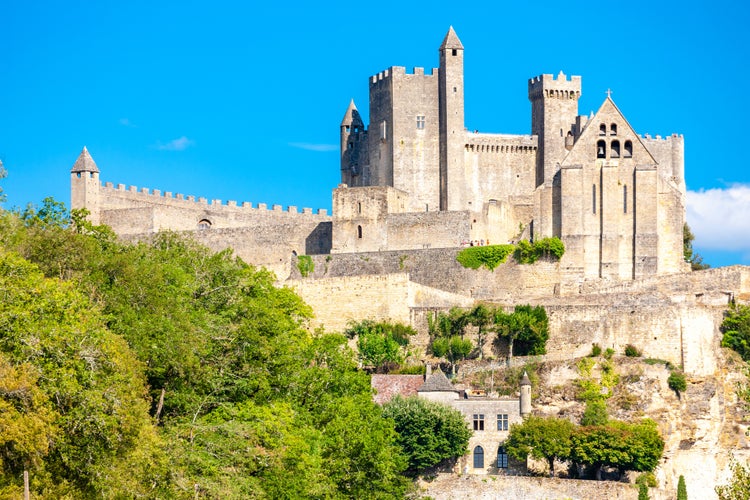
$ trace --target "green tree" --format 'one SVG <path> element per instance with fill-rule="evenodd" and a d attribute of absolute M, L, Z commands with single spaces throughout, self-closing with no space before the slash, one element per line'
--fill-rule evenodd
<path fill-rule="evenodd" d="M 702 258 L 699 254 L 694 252 L 692 245 L 695 237 L 687 223 L 684 223 L 683 228 L 683 248 L 684 260 L 690 264 L 693 271 L 711 268 L 709 264 L 704 263 Z"/>
<path fill-rule="evenodd" d="M 688 500 L 688 495 L 684 476 L 680 475 L 678 480 L 677 495 L 677 500 Z"/>
<path fill-rule="evenodd" d="M 550 471 L 550 476 L 554 476 L 554 461 L 567 461 L 571 453 L 571 441 L 575 428 L 574 424 L 565 419 L 550 417 L 544 417 L 529 416 L 523 423 L 511 425 L 509 437 L 505 445 L 509 455 L 518 460 L 525 461 L 529 455 L 536 459 L 547 461 Z"/>
<path fill-rule="evenodd" d="M 591 399 L 586 402 L 584 413 L 581 420 L 581 425 L 585 426 L 604 425 L 608 422 L 608 416 L 606 404 L 604 400 L 598 398 L 596 399 Z"/>
<path fill-rule="evenodd" d="M 743 360 L 750 361 L 750 306 L 739 304 L 733 302 L 725 313 L 720 329 L 723 334 L 721 346 L 730 348 L 739 353 Z"/>
<path fill-rule="evenodd" d="M 377 371 L 388 371 L 392 366 L 402 364 L 409 354 L 407 350 L 409 338 L 417 333 L 411 326 L 385 321 L 376 322 L 371 320 L 365 320 L 349 325 L 345 333 L 350 338 L 357 338 L 357 346 L 360 357 L 364 364 L 372 367 Z"/>
<path fill-rule="evenodd" d="M 454 336 L 449 338 L 443 337 L 433 340 L 431 347 L 432 352 L 434 356 L 447 359 L 451 365 L 452 374 L 455 374 L 458 362 L 468 357 L 474 348 L 470 340 L 461 338 L 460 336 Z"/>
<path fill-rule="evenodd" d="M 732 458 L 729 465 L 732 474 L 728 484 L 716 486 L 715 490 L 720 500 L 746 500 L 750 499 L 750 467 L 739 463 L 736 459 Z"/>
<path fill-rule="evenodd" d="M 36 267 L 15 255 L 0 251 L 0 288 L 4 297 L 0 304 L 0 322 L 2 334 L 0 345 L 5 391 L 0 401 L 6 407 L 3 416 L 11 426 L 3 432 L 3 443 L 0 447 L 5 485 L 12 488 L 14 481 L 19 481 L 24 467 L 30 466 L 37 495 L 60 497 L 67 495 L 75 497 L 133 495 L 144 495 L 164 486 L 166 480 L 163 457 L 148 411 L 142 367 L 122 339 L 106 330 L 98 309 L 69 283 L 44 278 Z M 25 421 L 22 429 L 11 425 L 21 418 Z"/>
<path fill-rule="evenodd" d="M 546 342 L 549 336 L 547 315 L 545 310 L 542 306 L 516 305 L 513 313 L 508 314 L 499 309 L 495 311 L 494 322 L 497 335 L 494 346 L 499 349 L 503 341 L 508 342 L 508 364 L 510 365 L 513 355 L 537 355 L 546 353 Z"/>
<path fill-rule="evenodd" d="M 494 313 L 493 309 L 483 304 L 477 304 L 469 313 L 469 322 L 477 328 L 477 347 L 479 351 L 479 358 L 482 359 L 483 357 L 484 344 L 486 343 L 487 332 L 487 328 L 492 322 L 494 317 Z"/>
<path fill-rule="evenodd" d="M 408 472 L 412 475 L 418 474 L 428 468 L 436 465 L 444 460 L 459 457 L 466 453 L 471 432 L 460 412 L 443 404 L 414 397 L 405 398 L 397 397 L 383 406 L 383 415 L 395 422 L 395 429 L 399 436 L 397 440 L 408 458 Z"/>

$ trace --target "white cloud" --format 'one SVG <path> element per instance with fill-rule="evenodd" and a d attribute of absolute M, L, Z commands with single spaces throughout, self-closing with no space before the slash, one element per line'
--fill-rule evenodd
<path fill-rule="evenodd" d="M 300 143 L 295 143 L 289 143 L 289 146 L 310 151 L 320 152 L 324 152 L 337 151 L 339 148 L 339 146 L 334 144 L 322 144 Z"/>
<path fill-rule="evenodd" d="M 185 136 L 182 137 L 175 139 L 164 144 L 158 141 L 154 147 L 159 150 L 172 151 L 182 151 L 186 149 L 194 144 L 194 142 Z"/>
<path fill-rule="evenodd" d="M 742 184 L 736 184 L 729 187 L 687 192 L 687 220 L 695 237 L 694 246 L 708 249 L 743 252 L 750 255 L 750 185 Z"/>
<path fill-rule="evenodd" d="M 135 128 L 136 126 L 127 118 L 122 118 L 117 121 L 121 124 L 120 125 L 127 127 Z"/>

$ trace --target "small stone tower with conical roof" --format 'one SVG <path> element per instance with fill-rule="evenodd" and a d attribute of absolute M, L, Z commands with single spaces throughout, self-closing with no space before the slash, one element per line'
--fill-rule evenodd
<path fill-rule="evenodd" d="M 76 209 L 85 208 L 89 210 L 88 220 L 97 226 L 100 222 L 99 199 L 100 184 L 99 175 L 99 169 L 85 146 L 84 146 L 79 156 L 75 162 L 71 170 L 71 209 Z"/>
<path fill-rule="evenodd" d="M 439 171 L 440 210 L 460 210 L 465 208 L 463 203 L 464 171 L 464 147 L 466 140 L 464 117 L 464 82 L 463 59 L 464 47 L 451 25 L 439 49 L 440 70 L 438 87 L 440 124 L 439 137 L 440 156 Z"/>
<path fill-rule="evenodd" d="M 531 384 L 530 380 L 526 371 L 525 370 L 520 384 L 520 414 L 522 418 L 525 418 L 531 414 Z"/>
<path fill-rule="evenodd" d="M 340 130 L 341 174 L 342 182 L 351 187 L 367 185 L 369 180 L 364 169 L 368 157 L 367 136 L 364 124 L 358 111 L 353 99 L 352 99 L 341 123 Z"/>

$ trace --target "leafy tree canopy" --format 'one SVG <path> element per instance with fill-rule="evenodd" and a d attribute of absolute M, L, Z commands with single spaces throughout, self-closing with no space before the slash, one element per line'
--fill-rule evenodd
<path fill-rule="evenodd" d="M 743 360 L 750 361 L 750 306 L 740 304 L 732 303 L 724 315 L 724 319 L 720 327 L 723 334 L 721 346 L 730 348 L 739 353 Z"/>
<path fill-rule="evenodd" d="M 417 474 L 440 463 L 444 460 L 459 457 L 466 453 L 471 433 L 462 414 L 457 410 L 442 404 L 417 397 L 402 398 L 398 396 L 384 406 L 383 415 L 395 421 L 395 429 L 399 436 L 397 440 L 408 458 L 408 469 L 411 474 Z"/>

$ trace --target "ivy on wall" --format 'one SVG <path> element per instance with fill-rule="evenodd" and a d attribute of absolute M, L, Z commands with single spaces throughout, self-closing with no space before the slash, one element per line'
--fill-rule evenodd
<path fill-rule="evenodd" d="M 522 240 L 516 245 L 509 244 L 469 247 L 461 250 L 455 259 L 464 267 L 472 269 L 477 269 L 483 266 L 490 270 L 494 270 L 498 266 L 507 260 L 508 255 L 512 254 L 517 262 L 521 264 L 530 264 L 535 262 L 540 258 L 559 260 L 565 252 L 564 244 L 558 237 L 540 239 L 532 243 L 526 240 Z"/>
<path fill-rule="evenodd" d="M 311 256 L 307 255 L 299 255 L 297 262 L 297 267 L 303 277 L 307 277 L 310 274 L 314 272 L 314 263 Z"/>

